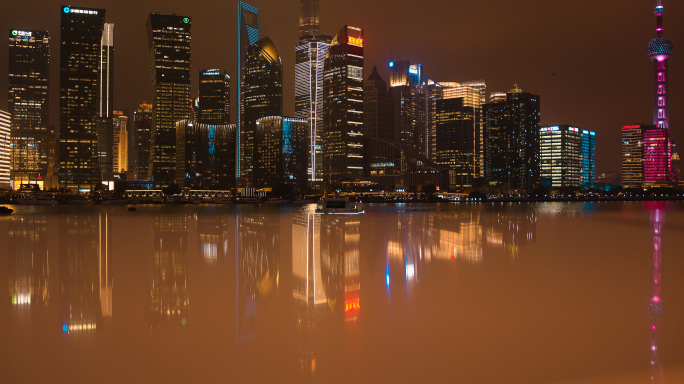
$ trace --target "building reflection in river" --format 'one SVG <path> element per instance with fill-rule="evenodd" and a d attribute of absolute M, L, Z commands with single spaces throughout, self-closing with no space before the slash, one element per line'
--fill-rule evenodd
<path fill-rule="evenodd" d="M 46 216 L 23 216 L 13 217 L 10 223 L 8 232 L 9 292 L 12 305 L 19 309 L 27 308 L 33 304 L 47 305 L 49 300 L 50 257 L 48 251 L 48 220 Z"/>
<path fill-rule="evenodd" d="M 339 215 L 330 214 L 321 216 L 321 229 L 320 233 L 321 251 L 321 269 L 325 293 L 328 304 L 334 312 L 344 314 L 344 318 L 349 321 L 358 319 L 361 307 L 360 300 L 360 259 L 359 255 L 360 235 L 360 227 L 361 221 L 358 215 Z"/>
<path fill-rule="evenodd" d="M 60 245 L 60 262 L 62 329 L 65 333 L 77 332 L 81 333 L 94 331 L 101 322 L 102 314 L 100 288 L 100 247 L 99 240 L 101 232 L 99 215 L 64 215 L 60 217 L 59 233 Z"/>
<path fill-rule="evenodd" d="M 154 244 L 154 260 L 152 284 L 150 298 L 151 328 L 157 328 L 171 326 L 183 326 L 188 323 L 189 301 L 187 282 L 187 272 L 188 234 L 189 216 L 182 214 L 158 215 L 154 218 L 154 234 L 153 238 Z"/>
<path fill-rule="evenodd" d="M 650 354 L 651 381 L 655 383 L 664 383 L 665 381 L 659 357 L 657 337 L 658 329 L 664 306 L 662 299 L 661 290 L 662 285 L 661 276 L 662 250 L 661 237 L 663 217 L 663 211 L 657 208 L 651 212 L 651 223 L 653 239 L 653 264 L 652 293 L 645 306 L 646 314 L 650 321 L 651 333 L 651 341 L 649 346 Z"/>

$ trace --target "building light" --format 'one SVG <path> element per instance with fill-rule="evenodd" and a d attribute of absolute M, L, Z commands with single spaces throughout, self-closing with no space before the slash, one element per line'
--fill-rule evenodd
<path fill-rule="evenodd" d="M 358 46 L 363 47 L 363 39 L 349 36 L 348 39 L 348 43 L 354 45 Z"/>

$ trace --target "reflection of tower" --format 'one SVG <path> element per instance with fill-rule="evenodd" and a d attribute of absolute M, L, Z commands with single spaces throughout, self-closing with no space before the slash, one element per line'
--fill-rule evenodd
<path fill-rule="evenodd" d="M 189 302 L 187 284 L 188 216 L 182 215 L 160 215 L 155 218 L 154 235 L 154 273 L 152 282 L 151 301 L 151 325 L 154 327 L 186 325 L 188 320 Z"/>
<path fill-rule="evenodd" d="M 662 314 L 664 308 L 661 298 L 661 263 L 662 259 L 661 248 L 661 236 L 663 213 L 658 209 L 651 212 L 651 219 L 653 234 L 653 261 L 654 265 L 653 274 L 653 289 L 651 298 L 647 302 L 645 308 L 647 317 L 651 320 L 651 335 L 650 354 L 651 380 L 656 383 L 660 383 L 664 382 L 662 370 L 658 356 L 658 347 L 656 335 L 657 333 L 657 324 Z"/>
<path fill-rule="evenodd" d="M 198 232 L 198 237 L 199 253 L 206 263 L 213 265 L 217 263 L 220 257 L 222 260 L 227 256 L 229 249 L 229 244 L 227 236 L 227 224 L 226 217 L 222 216 L 211 216 L 204 216 L 197 222 Z"/>
<path fill-rule="evenodd" d="M 95 215 L 65 215 L 60 218 L 60 266 L 61 288 L 62 328 L 64 332 L 78 332 L 95 330 L 101 320 L 100 287 L 100 276 L 99 243 L 99 217 Z"/>
<path fill-rule="evenodd" d="M 493 213 L 486 216 L 492 219 L 486 226 L 485 237 L 488 244 L 495 247 L 504 249 L 507 254 L 513 258 L 517 257 L 521 246 L 532 243 L 536 241 L 536 214 L 532 212 L 509 212 L 503 211 L 495 214 Z"/>
<path fill-rule="evenodd" d="M 327 302 L 321 274 L 321 256 L 320 235 L 321 221 L 319 215 L 308 214 L 294 216 L 292 228 L 292 265 L 294 283 L 293 296 L 297 302 L 298 313 L 299 355 L 299 360 L 302 371 L 307 372 L 314 372 L 316 368 L 316 360 L 314 348 L 314 343 L 316 315 L 316 307 Z"/>
<path fill-rule="evenodd" d="M 100 214 L 99 219 L 99 253 L 98 257 L 99 261 L 99 277 L 100 299 L 102 311 L 102 315 L 105 317 L 112 317 L 112 293 L 113 283 L 109 273 L 109 268 L 110 264 L 109 259 L 109 253 L 110 249 L 109 242 L 109 225 L 108 214 L 105 213 L 104 215 Z"/>
<path fill-rule="evenodd" d="M 360 234 L 360 219 L 344 215 L 324 215 L 321 219 L 320 241 L 321 247 L 321 264 L 324 290 L 329 306 L 336 312 L 343 312 L 345 320 L 355 320 L 359 318 L 360 302 L 359 298 L 360 286 L 359 246 Z"/>
<path fill-rule="evenodd" d="M 280 248 L 279 223 L 276 216 L 261 214 L 245 214 L 237 216 L 237 238 L 236 269 L 237 299 L 237 341 L 240 342 L 256 336 L 256 302 L 266 300 L 276 293 L 279 276 L 279 270 Z"/>
<path fill-rule="evenodd" d="M 50 270 L 47 237 L 47 218 L 39 216 L 24 216 L 22 217 L 14 217 L 11 222 L 8 233 L 9 241 L 9 292 L 12 304 L 20 307 L 29 306 L 33 303 L 47 304 L 49 298 L 48 283 Z"/>

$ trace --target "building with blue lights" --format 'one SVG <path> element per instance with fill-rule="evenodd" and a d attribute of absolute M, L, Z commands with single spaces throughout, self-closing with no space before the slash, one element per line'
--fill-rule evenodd
<path fill-rule="evenodd" d="M 587 187 L 594 184 L 596 172 L 595 167 L 595 132 L 585 130 L 567 125 L 540 127 L 540 168 L 542 185 L 554 187 Z"/>
<path fill-rule="evenodd" d="M 281 184 L 289 184 L 302 188 L 308 185 L 307 169 L 308 165 L 309 133 L 308 121 L 304 119 L 276 116 L 270 116 L 257 119 L 256 124 L 255 141 L 257 149 L 255 154 L 254 184 L 255 188 L 276 187 Z"/>
<path fill-rule="evenodd" d="M 230 77 L 227 72 L 219 69 L 205 69 L 200 71 L 199 80 L 199 107 L 197 121 L 202 124 L 219 125 L 225 125 L 230 123 Z"/>
<path fill-rule="evenodd" d="M 237 67 L 237 132 L 236 155 L 236 179 L 242 177 L 243 173 L 243 167 L 242 163 L 244 147 L 243 138 L 243 102 L 242 85 L 244 73 L 244 69 L 249 47 L 259 41 L 259 12 L 258 8 L 242 2 L 238 2 L 238 39 L 237 56 L 238 60 Z M 275 115 L 281 115 L 280 112 Z"/>
<path fill-rule="evenodd" d="M 234 188 L 235 184 L 234 172 L 235 166 L 235 160 L 236 124 L 217 125 L 200 123 L 192 120 L 182 120 L 175 123 L 176 139 L 176 172 L 175 183 L 180 186 L 189 187 L 195 189 L 219 189 L 224 190 Z"/>

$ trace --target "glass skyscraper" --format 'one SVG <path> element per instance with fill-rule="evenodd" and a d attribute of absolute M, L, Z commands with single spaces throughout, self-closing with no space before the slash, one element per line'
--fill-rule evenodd
<path fill-rule="evenodd" d="M 449 173 L 449 188 L 453 190 L 472 187 L 474 178 L 478 175 L 476 156 L 479 149 L 479 134 L 478 129 L 481 110 L 472 105 L 467 105 L 464 97 L 436 100 L 436 155 L 438 164 Z"/>
<path fill-rule="evenodd" d="M 198 122 L 203 124 L 224 125 L 230 123 L 230 77 L 227 72 L 217 69 L 207 69 L 200 71 L 199 86 L 199 107 Z"/>
<path fill-rule="evenodd" d="M 59 137 L 59 184 L 62 189 L 88 191 L 101 181 L 97 155 L 98 150 L 95 120 L 98 115 L 101 61 L 102 57 L 102 42 L 105 13 L 105 9 L 98 9 L 64 6 L 60 8 L 61 14 L 60 75 L 60 114 Z"/>
<path fill-rule="evenodd" d="M 236 179 L 240 178 L 243 174 L 243 167 L 242 162 L 244 147 L 242 129 L 243 131 L 243 106 L 242 83 L 244 75 L 244 68 L 249 46 L 259 41 L 259 9 L 245 3 L 241 2 L 237 4 L 239 8 L 238 17 L 238 36 L 237 91 L 237 105 L 238 109 L 237 116 L 236 173 Z"/>
<path fill-rule="evenodd" d="M 575 127 L 565 125 L 540 128 L 540 161 L 541 183 L 553 187 L 587 187 L 595 182 L 595 133 Z"/>
<path fill-rule="evenodd" d="M 175 155 L 175 148 L 176 138 L 174 126 L 176 122 L 190 117 L 191 109 L 190 86 L 191 52 L 191 18 L 182 16 L 151 13 L 149 17 L 147 24 L 152 73 L 152 88 L 153 92 L 152 107 L 150 162 L 148 176 L 156 188 L 174 183 L 176 162 Z"/>
<path fill-rule="evenodd" d="M 8 111 L 12 117 L 10 154 L 11 160 L 11 178 L 13 182 L 13 189 L 18 189 L 22 183 L 37 183 L 43 190 L 45 179 L 48 175 L 48 168 L 49 72 L 50 51 L 49 46 L 49 33 L 45 31 L 32 31 L 11 29 L 9 35 L 9 46 Z"/>
<path fill-rule="evenodd" d="M 235 186 L 234 170 L 235 166 L 235 144 L 236 128 L 235 124 L 216 125 L 200 123 L 190 120 L 183 120 L 176 123 L 176 184 L 182 187 L 188 187 L 198 189 L 229 189 Z"/>
<path fill-rule="evenodd" d="M 147 179 L 149 170 L 151 129 L 152 105 L 146 102 L 141 102 L 139 109 L 134 112 L 132 149 L 130 147 L 130 167 L 133 172 L 133 177 L 137 180 Z"/>
<path fill-rule="evenodd" d="M 324 68 L 323 96 L 324 100 L 323 137 L 323 178 L 325 183 L 336 186 L 340 185 L 344 181 L 351 181 L 363 178 L 364 170 L 363 145 L 363 31 L 359 28 L 345 25 L 333 39 L 325 59 Z"/>
<path fill-rule="evenodd" d="M 256 120 L 256 142 L 259 142 L 254 172 L 254 183 L 256 188 L 269 187 L 276 187 L 281 184 L 289 184 L 300 187 L 305 187 L 308 182 L 307 172 L 308 158 L 309 129 L 308 120 L 288 117 L 270 116 Z"/>

